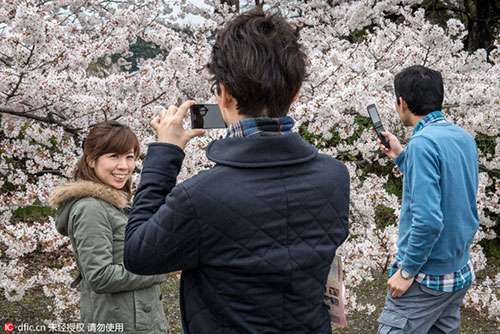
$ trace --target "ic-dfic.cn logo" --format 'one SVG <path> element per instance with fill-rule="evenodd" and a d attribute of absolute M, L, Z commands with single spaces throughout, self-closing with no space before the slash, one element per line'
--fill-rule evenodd
<path fill-rule="evenodd" d="M 14 329 L 14 325 L 12 323 L 8 322 L 6 324 L 5 322 L 4 328 L 5 332 L 9 333 L 13 331 Z"/>

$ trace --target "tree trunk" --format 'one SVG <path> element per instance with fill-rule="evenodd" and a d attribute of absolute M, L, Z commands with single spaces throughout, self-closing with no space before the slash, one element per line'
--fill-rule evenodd
<path fill-rule="evenodd" d="M 476 0 L 472 3 L 466 0 L 466 9 L 469 13 L 468 35 L 465 44 L 466 47 L 469 52 L 473 52 L 479 49 L 483 48 L 489 53 L 493 47 L 493 37 L 489 28 L 488 23 L 490 19 L 490 0 Z"/>

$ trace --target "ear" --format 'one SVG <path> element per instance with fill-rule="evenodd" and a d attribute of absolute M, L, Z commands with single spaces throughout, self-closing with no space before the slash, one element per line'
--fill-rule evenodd
<path fill-rule="evenodd" d="M 299 95 L 300 91 L 300 88 L 299 91 L 298 90 L 295 96 L 294 96 L 291 103 L 293 104 L 298 98 L 300 94 Z"/>
<path fill-rule="evenodd" d="M 233 104 L 234 97 L 230 94 L 225 86 L 221 83 L 219 83 L 219 85 L 221 93 L 220 92 L 221 103 L 223 107 L 228 107 L 232 102 Z"/>
<path fill-rule="evenodd" d="M 90 166 L 88 167 L 95 168 L 95 160 L 90 160 L 92 159 L 87 158 L 87 164 Z"/>
<path fill-rule="evenodd" d="M 409 111 L 408 106 L 405 100 L 401 97 L 399 97 L 399 104 L 401 108 L 402 111 L 405 112 Z"/>

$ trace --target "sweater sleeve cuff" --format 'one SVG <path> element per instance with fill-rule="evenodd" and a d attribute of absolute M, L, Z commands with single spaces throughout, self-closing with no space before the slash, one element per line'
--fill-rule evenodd
<path fill-rule="evenodd" d="M 407 258 L 405 258 L 402 262 L 400 267 L 409 273 L 415 275 L 417 275 L 421 268 L 421 265 L 414 263 Z"/>
<path fill-rule="evenodd" d="M 404 163 L 406 155 L 406 149 L 405 149 L 393 160 L 401 171 L 402 165 Z"/>
<path fill-rule="evenodd" d="M 176 145 L 165 143 L 160 143 L 158 142 L 149 144 L 147 153 L 143 167 L 142 172 L 146 173 L 150 172 L 176 176 L 180 171 L 185 154 L 183 150 Z"/>

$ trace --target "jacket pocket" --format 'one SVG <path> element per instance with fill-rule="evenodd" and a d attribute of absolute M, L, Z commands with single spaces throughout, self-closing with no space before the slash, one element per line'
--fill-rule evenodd
<path fill-rule="evenodd" d="M 158 321 L 159 315 L 156 313 L 163 312 L 163 310 L 160 299 L 159 287 L 155 285 L 150 287 L 142 289 L 138 289 L 133 291 L 134 297 L 135 319 L 135 330 L 148 330 L 152 329 L 154 324 Z"/>
<path fill-rule="evenodd" d="M 378 334 L 394 334 L 403 333 L 407 323 L 408 318 L 404 315 L 388 310 L 384 309 L 378 320 L 380 324 Z"/>

